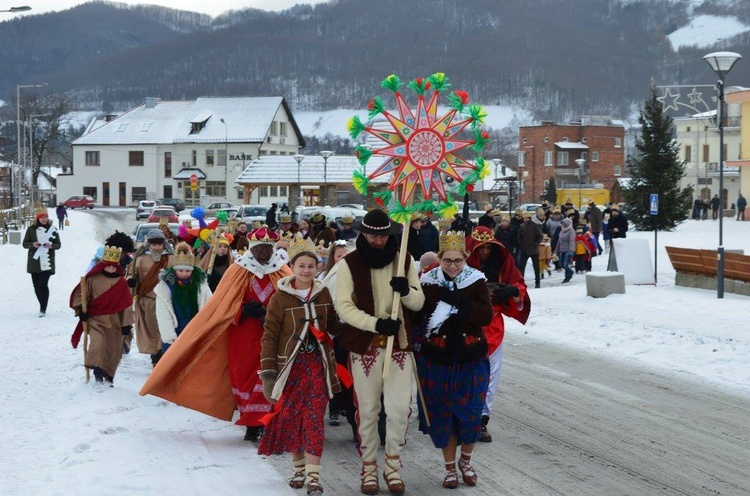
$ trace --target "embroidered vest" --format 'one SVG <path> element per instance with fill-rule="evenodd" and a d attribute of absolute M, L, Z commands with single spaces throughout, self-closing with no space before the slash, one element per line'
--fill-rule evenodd
<path fill-rule="evenodd" d="M 364 260 L 359 252 L 355 250 L 341 260 L 347 264 L 352 276 L 354 289 L 353 300 L 359 309 L 370 315 L 375 315 L 371 268 Z M 366 354 L 370 347 L 374 336 L 377 336 L 372 332 L 363 330 L 343 322 L 339 343 L 341 347 L 349 351 L 360 354 Z M 394 350 L 410 351 L 412 339 L 410 328 L 410 311 L 403 307 L 404 324 L 409 345 L 404 349 L 400 349 L 398 336 L 394 336 Z M 405 274 L 407 274 L 411 263 L 411 257 L 407 255 L 405 265 Z"/>

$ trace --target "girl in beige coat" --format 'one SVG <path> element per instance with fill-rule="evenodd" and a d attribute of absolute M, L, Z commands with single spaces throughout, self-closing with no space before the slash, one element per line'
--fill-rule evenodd
<path fill-rule="evenodd" d="M 281 279 L 278 284 L 278 291 L 271 299 L 267 310 L 262 342 L 260 375 L 266 399 L 272 404 L 278 402 L 258 447 L 259 454 L 270 455 L 284 451 L 292 453 L 293 476 L 289 483 L 292 488 L 301 488 L 306 481 L 308 495 L 319 495 L 324 492 L 319 480 L 320 464 L 324 441 L 324 419 L 328 401 L 340 389 L 331 340 L 328 333 L 337 334 L 335 327 L 338 320 L 328 290 L 315 278 L 317 259 L 307 240 L 299 238 L 289 247 L 293 276 Z"/>

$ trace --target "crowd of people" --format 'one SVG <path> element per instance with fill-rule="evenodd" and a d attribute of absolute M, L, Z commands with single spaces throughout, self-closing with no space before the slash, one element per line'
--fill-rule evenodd
<path fill-rule="evenodd" d="M 247 226 L 235 220 L 222 227 L 201 224 L 200 233 L 192 239 L 187 228 L 177 236 L 161 228 L 151 230 L 137 251 L 130 236 L 116 231 L 95 254 L 79 284 L 72 290 L 69 304 L 78 320 L 70 342 L 77 348 L 83 340 L 84 364 L 98 392 L 112 386 L 122 356 L 130 351 L 133 336 L 139 352 L 150 356 L 153 369 L 140 391 L 245 427 L 244 439 L 256 443 L 260 454 L 289 453 L 292 469 L 289 485 L 317 495 L 324 493 L 321 470 L 326 423 L 338 426 L 342 416 L 349 421 L 362 466 L 360 485 L 362 494 L 378 494 L 381 476 L 391 494 L 402 494 L 407 486 L 401 474 L 415 379 L 420 393 L 419 428 L 429 435 L 445 466 L 441 484 L 446 488 L 477 484 L 478 476 L 471 463 L 476 441 L 492 442 L 488 425 L 500 378 L 505 316 L 526 322 L 531 304 L 525 283 L 512 254 L 489 227 L 477 226 L 470 235 L 450 230 L 449 221 L 439 223 L 439 230 L 427 216 L 417 215 L 406 233 L 384 211 L 375 209 L 358 221 L 346 217 L 341 228 L 314 214 L 306 225 L 281 215 L 277 229 Z M 45 282 L 54 271 L 54 252 L 61 247 L 59 236 L 43 208 L 26 234 L 23 245 L 29 249 L 29 269 L 40 304 L 40 317 L 46 309 Z M 385 448 L 384 459 L 377 457 L 380 446 Z"/>

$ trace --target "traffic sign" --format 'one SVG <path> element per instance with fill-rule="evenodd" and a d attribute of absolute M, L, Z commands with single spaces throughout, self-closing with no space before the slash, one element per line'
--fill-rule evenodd
<path fill-rule="evenodd" d="M 197 174 L 194 173 L 190 175 L 190 181 L 192 184 L 196 184 L 198 182 L 198 178 Z"/>
<path fill-rule="evenodd" d="M 658 207 L 659 195 L 657 194 L 651 194 L 650 197 L 650 214 L 653 215 L 658 215 Z"/>
<path fill-rule="evenodd" d="M 198 184 L 196 183 L 192 183 L 190 186 L 191 191 L 196 191 L 198 188 Z"/>

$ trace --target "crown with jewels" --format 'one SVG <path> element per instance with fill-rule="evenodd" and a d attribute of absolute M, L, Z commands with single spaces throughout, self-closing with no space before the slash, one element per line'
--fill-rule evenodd
<path fill-rule="evenodd" d="M 182 242 L 175 247 L 175 253 L 173 256 L 173 265 L 175 270 L 182 269 L 188 269 L 192 270 L 196 263 L 196 258 L 190 249 L 189 244 Z"/>
<path fill-rule="evenodd" d="M 490 241 L 495 238 L 491 230 L 486 230 L 488 231 L 475 229 L 471 233 L 471 238 L 480 243 L 485 243 Z"/>
<path fill-rule="evenodd" d="M 104 246 L 104 253 L 102 259 L 103 262 L 115 263 L 119 263 L 121 256 L 122 252 L 122 248 L 114 246 Z"/>
<path fill-rule="evenodd" d="M 439 236 L 439 251 L 459 251 L 464 252 L 466 251 L 465 234 L 464 232 L 449 231 Z"/>
<path fill-rule="evenodd" d="M 330 250 L 330 245 L 326 244 L 324 240 L 320 240 L 315 248 L 315 252 L 318 257 L 324 259 L 328 257 Z"/>
<path fill-rule="evenodd" d="M 287 250 L 290 260 L 294 258 L 298 254 L 304 252 L 310 252 L 316 255 L 316 247 L 312 240 L 304 238 L 299 232 L 289 237 L 284 236 L 282 237 L 289 240 L 289 244 Z"/>

